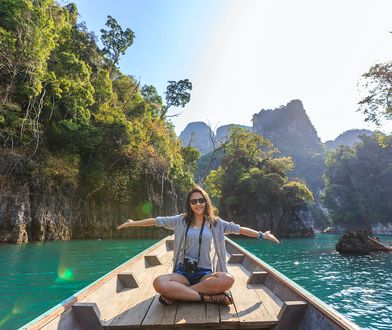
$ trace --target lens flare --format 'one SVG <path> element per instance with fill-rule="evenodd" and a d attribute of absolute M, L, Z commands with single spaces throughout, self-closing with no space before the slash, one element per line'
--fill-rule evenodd
<path fill-rule="evenodd" d="M 20 314 L 21 313 L 21 309 L 17 306 L 14 306 L 12 310 L 12 315 Z"/>
<path fill-rule="evenodd" d="M 58 272 L 58 280 L 67 281 L 72 281 L 74 280 L 74 276 L 73 272 L 71 268 L 60 268 Z"/>
<path fill-rule="evenodd" d="M 5 324 L 12 318 L 12 314 L 10 314 L 4 317 L 4 318 L 0 320 L 0 327 L 1 327 Z"/>
<path fill-rule="evenodd" d="M 145 214 L 151 214 L 152 212 L 152 208 L 153 208 L 151 203 L 147 202 L 145 203 L 143 203 L 142 208 L 142 212 Z"/>
<path fill-rule="evenodd" d="M 22 312 L 22 308 L 20 306 L 14 305 L 10 313 L 0 320 L 0 327 L 1 329 L 3 325 L 5 325 L 8 321 L 12 320 L 15 315 L 23 313 Z M 10 324 L 11 326 L 11 321 Z"/>

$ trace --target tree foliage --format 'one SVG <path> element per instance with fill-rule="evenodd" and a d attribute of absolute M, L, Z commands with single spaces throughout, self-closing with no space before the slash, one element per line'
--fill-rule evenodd
<path fill-rule="evenodd" d="M 314 201 L 312 194 L 306 186 L 300 182 L 288 181 L 287 172 L 291 170 L 294 165 L 290 157 L 280 158 L 273 158 L 276 151 L 268 140 L 256 134 L 240 128 L 236 128 L 230 131 L 229 139 L 224 143 L 223 148 L 224 153 L 220 167 L 216 170 L 212 170 L 205 182 L 205 186 L 215 200 L 219 202 L 220 211 L 242 219 L 256 213 L 267 213 L 280 208 L 288 212 L 294 212 L 301 208 L 306 207 L 306 203 Z"/>
<path fill-rule="evenodd" d="M 386 223 L 391 222 L 392 206 L 390 202 L 390 197 L 392 194 L 392 137 L 379 133 L 373 136 L 361 136 L 362 142 L 355 145 L 351 148 L 344 146 L 339 147 L 335 152 L 330 152 L 327 157 L 324 177 L 325 185 L 324 204 L 329 210 L 329 214 L 334 224 L 339 225 L 357 227 L 368 228 L 370 223 Z M 383 144 L 379 143 L 383 140 Z"/>
<path fill-rule="evenodd" d="M 169 81 L 165 94 L 166 105 L 162 107 L 160 116 L 162 120 L 167 117 L 167 113 L 170 108 L 174 106 L 175 107 L 184 107 L 190 100 L 191 95 L 190 92 L 192 89 L 192 83 L 187 79 L 176 81 Z"/>
<path fill-rule="evenodd" d="M 5 0 L 0 2 L 0 141 L 2 145 L 2 159 L 18 154 L 26 159 L 23 176 L 43 188 L 56 185 L 60 191 L 66 188 L 85 196 L 136 204 L 140 201 L 148 200 L 158 207 L 163 206 L 162 185 L 166 183 L 177 190 L 186 189 L 192 184 L 192 173 L 198 154 L 193 150 L 181 149 L 173 128 L 161 113 L 173 106 L 184 106 L 190 99 L 191 83 L 187 79 L 177 82 L 169 82 L 165 107 L 155 88 L 151 86 L 140 88 L 139 83 L 133 77 L 121 73 L 117 66 L 120 58 L 132 44 L 135 36 L 130 28 L 123 30 L 113 17 L 108 16 L 107 29 L 102 29 L 103 50 L 98 48 L 94 34 L 89 32 L 84 24 L 77 23 L 77 8 L 72 3 L 63 7 L 52 0 Z M 16 167 L 6 165 L 7 170 Z M 8 174 L 17 175 L 11 169 Z"/>
<path fill-rule="evenodd" d="M 110 73 L 112 74 L 119 62 L 120 56 L 125 54 L 126 50 L 132 45 L 135 37 L 134 32 L 128 28 L 124 31 L 118 23 L 110 14 L 107 18 L 106 26 L 110 29 L 106 30 L 101 28 L 101 40 L 104 46 L 102 51 L 104 56 L 110 61 Z"/>
<path fill-rule="evenodd" d="M 379 125 L 384 119 L 391 120 L 392 118 L 392 62 L 385 63 L 379 63 L 371 67 L 367 73 L 363 74 L 364 82 L 364 88 L 368 94 L 368 95 L 359 102 L 360 108 L 358 109 L 366 115 L 365 121 L 369 121 Z"/>

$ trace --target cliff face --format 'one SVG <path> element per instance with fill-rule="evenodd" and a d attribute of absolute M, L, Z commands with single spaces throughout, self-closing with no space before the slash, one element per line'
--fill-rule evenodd
<path fill-rule="evenodd" d="M 297 100 L 293 100 L 285 106 L 272 110 L 262 110 L 253 116 L 253 130 L 264 137 L 270 140 L 280 151 L 282 155 L 291 155 L 297 162 L 301 162 L 313 154 L 318 153 L 323 153 L 323 147 L 315 129 L 306 113 L 301 101 Z"/>
<path fill-rule="evenodd" d="M 66 194 L 53 190 L 37 190 L 31 187 L 28 182 L 21 183 L 16 180 L 8 179 L 7 185 L 3 184 L 0 188 L 0 242 L 21 243 L 31 241 L 82 239 L 89 238 L 146 237 L 162 237 L 166 231 L 148 228 L 138 228 L 134 230 L 117 231 L 116 226 L 129 218 L 137 219 L 150 215 L 148 208 L 152 207 L 161 214 L 178 214 L 177 206 L 178 198 L 170 182 L 165 182 L 166 189 L 163 198 L 165 208 L 160 209 L 158 204 L 154 206 L 150 201 L 142 202 L 135 202 L 134 204 L 113 202 L 108 198 L 84 198 L 79 194 Z"/>
<path fill-rule="evenodd" d="M 224 125 L 217 128 L 215 139 L 216 140 L 218 144 L 227 140 L 229 132 L 230 129 L 236 127 L 245 129 L 249 131 L 252 131 L 252 127 L 243 125 L 231 124 L 227 125 Z"/>
<path fill-rule="evenodd" d="M 214 135 L 209 126 L 202 122 L 193 122 L 188 124 L 186 128 L 182 131 L 179 138 L 182 146 L 192 146 L 199 150 L 202 155 L 209 153 L 213 150 L 213 143 Z"/>
<path fill-rule="evenodd" d="M 342 145 L 345 145 L 351 147 L 356 143 L 361 142 L 360 138 L 358 137 L 361 135 L 372 135 L 375 133 L 371 131 L 364 129 L 354 129 L 345 132 L 339 135 L 335 140 L 327 141 L 326 140 L 325 145 L 328 149 L 333 150 Z"/>
<path fill-rule="evenodd" d="M 31 226 L 31 212 L 29 195 L 29 191 L 27 185 L 17 185 L 9 182 L 6 186 L 3 183 L 3 189 L 0 190 L 0 242 L 15 242 L 20 243 L 29 241 L 28 240 L 27 226 Z"/>
<path fill-rule="evenodd" d="M 226 141 L 230 129 L 235 127 L 239 127 L 251 131 L 252 127 L 243 125 L 231 124 L 221 126 L 217 128 L 216 135 L 208 125 L 203 122 L 190 122 L 187 126 L 181 133 L 179 137 L 182 146 L 186 146 L 190 145 L 198 149 L 201 155 L 205 155 L 212 151 L 213 151 L 213 141 L 218 145 L 221 143 Z"/>
<path fill-rule="evenodd" d="M 307 209 L 294 212 L 288 212 L 280 208 L 273 211 L 274 212 L 262 213 L 255 213 L 251 211 L 247 214 L 243 214 L 239 215 L 235 214 L 222 214 L 222 218 L 234 219 L 243 226 L 246 226 L 252 228 L 257 228 L 263 231 L 270 230 L 279 237 L 314 237 L 314 222 L 311 214 Z"/>
<path fill-rule="evenodd" d="M 275 147 L 279 149 L 281 156 L 291 156 L 295 164 L 295 168 L 289 172 L 290 179 L 302 179 L 314 193 L 316 209 L 312 209 L 312 214 L 317 220 L 316 227 L 324 228 L 327 224 L 326 217 L 321 211 L 322 207 L 319 200 L 319 193 L 323 190 L 324 186 L 322 177 L 324 169 L 324 163 L 325 159 L 324 148 L 316 131 L 305 111 L 301 100 L 293 100 L 286 105 L 272 110 L 262 110 L 253 116 L 253 130 L 272 142 Z"/>
<path fill-rule="evenodd" d="M 311 150 L 314 152 L 322 152 L 322 145 L 317 133 L 305 111 L 302 102 L 299 100 L 293 100 L 285 106 L 272 110 L 262 110 L 253 116 L 253 130 L 268 139 L 272 141 L 275 146 L 279 148 L 282 153 L 287 153 L 296 150 L 300 151 L 307 150 L 305 151 Z"/>

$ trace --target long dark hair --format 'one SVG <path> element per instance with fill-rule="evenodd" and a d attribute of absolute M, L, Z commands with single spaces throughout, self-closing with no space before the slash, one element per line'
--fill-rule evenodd
<path fill-rule="evenodd" d="M 194 220 L 194 213 L 191 207 L 190 201 L 191 197 L 192 194 L 196 192 L 200 193 L 205 199 L 206 200 L 205 207 L 205 214 L 206 220 L 212 222 L 210 223 L 215 224 L 217 217 L 214 206 L 213 206 L 210 198 L 207 192 L 199 186 L 198 185 L 194 185 L 190 191 L 188 193 L 186 199 L 186 212 L 184 215 L 184 221 L 185 221 L 187 225 L 191 225 Z"/>

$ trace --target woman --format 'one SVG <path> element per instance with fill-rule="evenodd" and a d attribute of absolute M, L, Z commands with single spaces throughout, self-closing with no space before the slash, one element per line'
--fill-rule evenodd
<path fill-rule="evenodd" d="M 187 195 L 186 202 L 187 213 L 175 216 L 151 218 L 138 221 L 129 220 L 123 224 L 119 225 L 117 229 L 139 226 L 156 226 L 174 230 L 175 234 L 174 245 L 174 265 L 172 274 L 160 275 L 154 280 L 153 285 L 156 291 L 161 294 L 159 301 L 163 304 L 169 305 L 177 300 L 200 301 L 229 305 L 233 302 L 231 296 L 225 291 L 231 288 L 234 282 L 233 276 L 228 273 L 226 265 L 226 253 L 224 239 L 224 234 L 240 234 L 251 237 L 267 239 L 279 243 L 277 239 L 268 231 L 263 233 L 225 221 L 216 216 L 210 199 L 207 193 L 199 186 L 194 186 Z M 214 242 L 216 257 L 216 263 L 213 268 L 210 253 L 212 240 Z"/>

